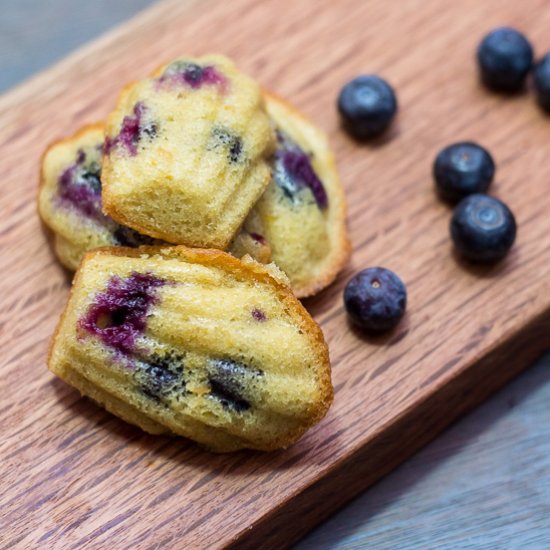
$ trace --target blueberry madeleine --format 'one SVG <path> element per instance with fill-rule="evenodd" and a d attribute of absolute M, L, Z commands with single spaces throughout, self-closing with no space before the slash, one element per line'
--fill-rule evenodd
<path fill-rule="evenodd" d="M 253 261 L 243 262 L 222 251 L 181 247 L 105 248 L 87 253 L 74 281 L 68 304 L 58 326 L 50 349 L 49 370 L 123 419 L 151 433 L 170 432 L 190 438 L 215 451 L 226 452 L 244 448 L 267 450 L 287 447 L 324 416 L 332 401 L 333 396 L 327 347 L 320 329 L 288 288 L 261 265 Z"/>
<path fill-rule="evenodd" d="M 43 221 L 54 232 L 54 248 L 57 256 L 65 267 L 74 270 L 78 267 L 84 253 L 88 250 L 102 246 L 137 246 L 155 243 L 155 240 L 117 223 L 102 212 L 101 189 L 101 169 L 103 153 L 103 123 L 98 123 L 81 128 L 74 136 L 56 142 L 48 148 L 42 159 L 38 205 L 39 213 Z"/>
<path fill-rule="evenodd" d="M 346 226 L 346 206 L 344 192 L 339 178 L 334 159 L 325 134 L 293 107 L 273 94 L 265 93 L 267 111 L 274 124 L 277 140 L 275 152 L 271 158 L 272 176 L 269 186 L 256 205 L 251 215 L 260 217 L 263 236 L 271 250 L 271 260 L 286 273 L 296 296 L 303 297 L 313 295 L 332 282 L 349 257 L 350 247 Z"/>
<path fill-rule="evenodd" d="M 248 213 L 270 182 L 270 169 L 267 161 L 274 144 L 274 135 L 265 110 L 260 88 L 254 81 L 237 70 L 231 61 L 220 55 L 211 55 L 199 58 L 181 58 L 160 68 L 150 77 L 127 86 L 120 94 L 116 108 L 107 119 L 103 166 L 103 210 L 117 221 L 142 233 L 175 244 L 226 249 L 237 233 Z"/>

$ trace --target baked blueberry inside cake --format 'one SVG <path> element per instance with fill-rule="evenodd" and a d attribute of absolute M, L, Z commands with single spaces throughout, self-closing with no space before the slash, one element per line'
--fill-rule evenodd
<path fill-rule="evenodd" d="M 285 195 L 294 202 L 298 203 L 303 199 L 300 193 L 304 189 L 309 189 L 319 208 L 325 210 L 328 206 L 328 198 L 322 182 L 312 166 L 311 161 L 311 154 L 304 152 L 296 142 L 282 130 L 276 130 L 277 139 L 277 147 L 274 155 L 272 180 L 279 186 Z"/>
<path fill-rule="evenodd" d="M 104 345 L 123 355 L 130 355 L 134 350 L 136 338 L 142 334 L 146 326 L 146 317 L 150 308 L 158 299 L 156 295 L 156 289 L 167 282 L 148 273 L 132 272 L 130 276 L 123 279 L 117 276 L 110 277 L 105 290 L 97 294 L 85 315 L 79 320 L 79 327 L 100 339 Z"/>
<path fill-rule="evenodd" d="M 220 91 L 225 92 L 228 85 L 228 80 L 224 74 L 215 66 L 211 64 L 200 64 L 195 62 L 183 60 L 176 60 L 168 65 L 157 79 L 158 87 L 189 87 L 193 89 L 198 89 L 204 86 L 216 86 Z"/>
<path fill-rule="evenodd" d="M 119 133 L 113 137 L 106 136 L 104 144 L 104 151 L 106 155 L 110 155 L 113 149 L 117 146 L 123 147 L 130 156 L 135 156 L 138 151 L 138 144 L 145 139 L 152 140 L 157 136 L 158 130 L 158 125 L 152 118 L 146 106 L 143 102 L 137 102 L 132 109 L 132 114 L 124 117 L 122 123 Z"/>
<path fill-rule="evenodd" d="M 85 216 L 99 220 L 103 220 L 105 218 L 101 210 L 101 183 L 100 179 L 101 167 L 94 150 L 90 152 L 83 149 L 78 149 L 76 156 L 75 162 L 66 168 L 61 174 L 58 180 L 58 194 L 60 203 L 75 208 Z"/>

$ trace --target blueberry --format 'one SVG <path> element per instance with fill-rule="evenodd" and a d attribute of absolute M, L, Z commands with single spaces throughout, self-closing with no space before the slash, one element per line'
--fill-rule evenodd
<path fill-rule="evenodd" d="M 230 145 L 229 150 L 229 156 L 230 162 L 235 163 L 239 161 L 240 156 L 242 152 L 242 142 L 237 136 Z"/>
<path fill-rule="evenodd" d="M 495 173 L 495 164 L 489 152 L 481 146 L 471 142 L 462 142 L 448 146 L 439 152 L 434 163 L 433 170 L 437 190 L 442 198 L 451 202 L 456 202 L 468 195 L 475 193 L 483 193 L 487 191 Z"/>
<path fill-rule="evenodd" d="M 508 207 L 501 201 L 495 198 L 479 194 L 475 194 L 467 197 L 461 201 L 455 209 L 450 224 L 451 237 L 456 247 L 467 259 L 475 261 L 490 262 L 503 258 L 508 252 L 515 241 L 516 233 L 516 224 L 514 216 Z"/>
<path fill-rule="evenodd" d="M 534 72 L 534 85 L 538 101 L 542 108 L 550 112 L 550 53 L 548 53 L 535 65 Z"/>
<path fill-rule="evenodd" d="M 151 365 L 146 369 L 147 383 L 143 384 L 142 389 L 143 393 L 155 400 L 160 401 L 162 395 L 178 380 L 178 376 L 162 365 Z"/>
<path fill-rule="evenodd" d="M 105 218 L 101 210 L 101 167 L 99 163 L 95 161 L 86 162 L 86 154 L 82 149 L 77 152 L 76 163 L 71 165 L 62 172 L 58 180 L 58 187 L 59 197 L 61 202 L 78 210 L 87 217 L 92 218 L 98 221 L 103 221 Z"/>
<path fill-rule="evenodd" d="M 204 85 L 214 85 L 219 87 L 220 91 L 224 91 L 227 85 L 227 80 L 225 76 L 217 70 L 216 66 L 202 66 L 183 60 L 177 60 L 169 65 L 165 70 L 163 74 L 158 80 L 160 85 L 184 85 L 196 89 L 200 88 Z"/>
<path fill-rule="evenodd" d="M 143 235 L 132 229 L 126 226 L 120 225 L 117 224 L 115 229 L 113 231 L 113 237 L 119 246 L 136 247 L 144 245 L 151 245 L 155 244 L 155 239 L 145 235 Z"/>
<path fill-rule="evenodd" d="M 236 412 L 242 412 L 247 411 L 250 407 L 250 403 L 244 398 L 240 396 L 239 389 L 234 386 L 225 383 L 215 379 L 209 379 L 210 389 L 210 395 L 218 400 L 224 408 L 233 410 Z"/>
<path fill-rule="evenodd" d="M 175 388 L 181 392 L 185 390 L 185 381 L 183 378 L 183 357 L 174 353 L 169 353 L 162 355 L 153 353 L 146 361 L 136 361 L 136 376 L 141 385 L 141 391 L 150 398 L 159 403 Z"/>
<path fill-rule="evenodd" d="M 257 308 L 253 308 L 251 312 L 251 314 L 254 320 L 260 323 L 264 323 L 267 319 L 266 314 L 261 309 Z"/>
<path fill-rule="evenodd" d="M 482 82 L 488 87 L 496 91 L 514 92 L 520 89 L 523 85 L 526 77 L 533 64 L 533 48 L 524 35 L 513 28 L 503 27 L 494 30 L 484 37 L 477 50 L 477 58 Z"/>
<path fill-rule="evenodd" d="M 338 107 L 345 129 L 355 138 L 361 140 L 377 136 L 386 130 L 395 116 L 397 109 L 397 102 L 395 94 L 391 86 L 384 80 L 374 75 L 363 75 L 352 80 L 343 87 L 338 98 Z"/>
<path fill-rule="evenodd" d="M 101 194 L 101 189 L 102 187 L 100 178 L 101 172 L 101 166 L 96 162 L 91 162 L 88 167 L 83 170 L 80 176 L 84 183 L 91 189 L 94 194 L 99 195 Z"/>
<path fill-rule="evenodd" d="M 263 375 L 263 371 L 249 367 L 241 363 L 226 359 L 214 359 L 210 361 L 208 381 L 210 386 L 210 395 L 219 401 L 224 408 L 233 410 L 237 412 L 244 412 L 250 408 L 250 403 L 243 394 L 246 392 L 246 382 Z"/>
<path fill-rule="evenodd" d="M 144 120 L 148 117 L 149 109 L 141 102 L 137 102 L 133 108 L 133 114 L 125 116 L 122 121 L 121 128 L 118 135 L 111 137 L 107 136 L 104 142 L 103 151 L 105 155 L 110 155 L 111 151 L 119 145 L 123 146 L 131 156 L 135 156 L 138 151 L 137 146 L 144 137 L 151 140 L 157 136 L 158 132 L 158 125 L 154 122 Z"/>
<path fill-rule="evenodd" d="M 214 127 L 209 145 L 208 144 L 209 149 L 214 149 L 222 146 L 227 152 L 228 160 L 232 163 L 237 163 L 242 160 L 243 152 L 243 147 L 242 140 L 229 129 L 222 127 Z"/>
<path fill-rule="evenodd" d="M 300 192 L 305 187 L 309 188 L 318 207 L 322 210 L 328 208 L 328 196 L 323 184 L 312 165 L 312 155 L 308 154 L 287 134 L 278 128 L 276 132 L 277 140 L 277 149 L 274 156 L 272 177 L 277 186 L 283 191 L 284 195 L 298 206 L 303 198 Z"/>
<path fill-rule="evenodd" d="M 153 139 L 158 135 L 158 125 L 154 122 L 149 122 L 140 127 L 140 138 L 144 137 L 144 136 L 152 140 Z"/>
<path fill-rule="evenodd" d="M 276 171 L 275 179 L 287 197 L 296 200 L 296 194 L 305 187 L 309 187 L 317 204 L 320 209 L 326 209 L 328 206 L 328 197 L 323 184 L 314 170 L 308 155 L 300 149 L 277 152 Z"/>
<path fill-rule="evenodd" d="M 145 331 L 149 312 L 152 306 L 158 303 L 157 289 L 168 282 L 149 273 L 132 272 L 127 278 L 112 276 L 109 281 L 105 290 L 95 295 L 84 316 L 79 319 L 79 327 L 89 333 L 99 338 L 104 345 L 113 349 L 122 355 L 128 356 L 133 353 L 136 340 Z"/>
<path fill-rule="evenodd" d="M 347 283 L 344 293 L 344 303 L 348 314 L 355 323 L 363 328 L 376 331 L 388 330 L 396 326 L 404 314 L 406 306 L 407 296 L 406 287 L 399 277 L 390 270 L 380 267 L 372 267 L 359 272 Z"/>
<path fill-rule="evenodd" d="M 199 65 L 193 63 L 189 63 L 183 72 L 185 79 L 190 85 L 195 86 L 199 84 L 203 78 L 204 74 L 204 69 Z"/>

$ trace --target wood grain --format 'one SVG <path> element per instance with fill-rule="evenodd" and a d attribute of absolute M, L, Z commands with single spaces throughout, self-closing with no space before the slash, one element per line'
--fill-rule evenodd
<path fill-rule="evenodd" d="M 436 0 L 405 0 L 392 7 L 381 0 L 279 2 L 254 0 L 183 2 L 173 0 L 158 5 L 0 99 L 1 143 L 4 184 L 0 205 L 2 256 L 1 366 L 0 448 L 3 470 L 0 500 L 0 542 L 6 547 L 115 547 L 258 548 L 283 548 L 348 499 L 410 455 L 456 417 L 488 395 L 550 346 L 550 228 L 547 160 L 550 153 L 550 121 L 541 114 L 528 93 L 505 99 L 487 93 L 478 85 L 472 56 L 480 36 L 494 25 L 513 24 L 526 31 L 539 51 L 550 49 L 546 32 L 550 19 L 543 0 L 508 2 L 464 0 L 444 6 Z M 354 255 L 350 266 L 334 286 L 305 304 L 321 323 L 331 349 L 336 399 L 327 419 L 291 449 L 269 454 L 243 452 L 228 456 L 210 455 L 187 441 L 145 435 L 89 403 L 46 371 L 44 361 L 48 341 L 66 297 L 68 278 L 54 260 L 35 214 L 34 198 L 40 154 L 47 143 L 107 114 L 121 85 L 182 52 L 198 54 L 210 51 L 224 52 L 271 90 L 288 97 L 329 132 L 348 194 Z M 498 163 L 495 193 L 513 208 L 519 224 L 518 243 L 505 262 L 492 268 L 471 268 L 452 255 L 447 233 L 449 210 L 433 197 L 430 172 L 432 159 L 442 144 L 472 138 L 489 147 Z M 376 263 L 398 271 L 409 287 L 409 314 L 395 333 L 379 338 L 365 338 L 348 326 L 340 301 L 343 284 L 352 271 Z M 369 146 L 354 145 L 340 130 L 333 103 L 341 85 L 357 72 L 378 72 L 396 86 L 401 109 L 398 122 L 388 136 Z"/>
<path fill-rule="evenodd" d="M 413 457 L 309 534 L 293 548 L 299 550 L 453 550 L 545 549 L 550 547 L 550 524 L 548 520 L 550 498 L 550 353 L 478 408 L 447 430 Z"/>

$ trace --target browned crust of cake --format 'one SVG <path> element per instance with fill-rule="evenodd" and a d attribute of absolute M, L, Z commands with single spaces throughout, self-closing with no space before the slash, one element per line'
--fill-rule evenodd
<path fill-rule="evenodd" d="M 337 198 L 336 222 L 332 224 L 330 232 L 331 236 L 331 260 L 324 271 L 307 283 L 292 286 L 294 292 L 297 297 L 302 298 L 313 296 L 332 283 L 349 259 L 352 249 L 347 230 L 347 204 L 345 194 L 339 177 L 334 156 L 329 150 L 327 155 L 322 160 L 323 164 L 332 172 L 334 181 L 338 184 L 330 187 L 332 196 Z M 320 142 L 325 144 L 326 140 L 325 134 L 305 115 L 284 99 L 269 91 L 263 89 L 263 94 L 266 100 L 276 103 L 285 108 L 290 116 L 298 119 L 309 127 L 314 130 Z"/>
<path fill-rule="evenodd" d="M 227 253 L 216 249 L 204 249 L 190 248 L 181 245 L 177 246 L 144 246 L 139 248 L 109 247 L 100 248 L 87 252 L 73 280 L 67 303 L 59 321 L 50 344 L 48 356 L 48 369 L 58 376 L 53 355 L 54 348 L 64 326 L 74 290 L 80 283 L 80 279 L 88 261 L 99 255 L 137 258 L 145 255 L 179 259 L 187 262 L 221 269 L 235 277 L 268 285 L 275 289 L 278 298 L 285 304 L 285 308 L 297 323 L 313 340 L 319 367 L 317 373 L 319 392 L 318 404 L 310 418 L 285 437 L 276 438 L 268 444 L 255 445 L 250 443 L 249 448 L 267 451 L 288 447 L 304 434 L 304 432 L 324 417 L 333 401 L 333 391 L 328 347 L 319 326 L 287 286 L 273 277 L 262 265 L 256 262 L 243 262 Z M 229 452 L 237 449 L 216 446 L 215 452 Z"/>

